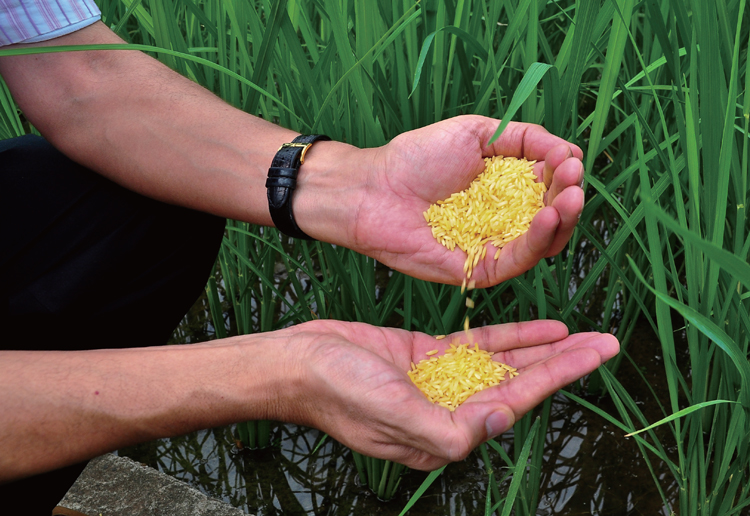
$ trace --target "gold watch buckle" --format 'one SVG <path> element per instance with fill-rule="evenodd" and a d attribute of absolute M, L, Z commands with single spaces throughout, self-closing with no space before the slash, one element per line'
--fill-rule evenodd
<path fill-rule="evenodd" d="M 304 159 L 307 152 L 312 145 L 312 143 L 283 143 L 279 149 L 279 151 L 285 148 L 292 147 L 302 148 L 303 149 L 299 160 L 300 164 L 304 164 Z"/>

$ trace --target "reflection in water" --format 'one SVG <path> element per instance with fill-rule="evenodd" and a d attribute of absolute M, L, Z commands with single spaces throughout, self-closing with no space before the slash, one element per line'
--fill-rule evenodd
<path fill-rule="evenodd" d="M 120 453 L 146 463 L 197 487 L 205 493 L 260 516 L 285 515 L 343 515 L 362 514 L 397 515 L 427 475 L 413 470 L 404 476 L 396 498 L 389 502 L 380 502 L 363 486 L 359 484 L 350 450 L 327 438 L 315 452 L 322 435 L 319 431 L 289 424 L 277 426 L 273 449 L 260 451 L 237 450 L 231 428 L 208 430 L 173 439 L 167 439 L 124 450 Z M 624 439 L 621 431 L 561 395 L 557 395 L 552 406 L 550 430 L 547 434 L 541 484 L 541 495 L 537 515 L 577 515 L 590 514 L 609 515 L 664 514 L 659 494 L 633 440 Z M 468 515 L 483 514 L 486 497 L 487 476 L 479 454 L 474 452 L 465 462 L 450 465 L 409 514 L 414 515 Z M 494 470 L 500 471 L 506 466 L 497 454 L 490 452 Z M 512 432 L 503 436 L 502 445 L 510 452 L 513 443 Z M 663 485 L 669 496 L 673 498 L 675 486 Z M 603 398 L 598 404 L 609 403 Z M 595 397 L 588 400 L 597 404 Z"/>
<path fill-rule="evenodd" d="M 177 438 L 161 440 L 122 450 L 120 454 L 145 463 L 195 486 L 205 493 L 260 516 L 281 515 L 332 515 L 347 516 L 355 514 L 397 515 L 426 477 L 424 472 L 410 471 L 403 477 L 395 499 L 383 503 L 359 483 L 350 450 L 328 438 L 316 449 L 323 436 L 319 431 L 290 424 L 278 424 L 271 449 L 260 451 L 237 450 L 232 427 L 204 431 Z M 633 439 L 624 439 L 622 430 L 559 394 L 554 397 L 544 449 L 537 515 L 606 515 L 667 514 L 649 469 L 654 469 L 668 500 L 677 500 L 676 485 L 667 468 L 654 456 L 649 467 Z M 461 463 L 450 465 L 410 511 L 409 515 L 484 515 L 487 487 L 487 474 L 479 453 L 475 452 Z M 661 348 L 647 325 L 639 325 L 635 329 L 627 351 L 641 370 L 639 374 L 627 360 L 623 360 L 617 373 L 619 378 L 630 378 L 628 390 L 650 422 L 663 417 L 653 399 L 652 391 L 641 382 L 640 374 L 647 378 L 657 396 L 665 400 L 663 364 L 655 351 Z M 206 300 L 198 301 L 174 336 L 176 342 L 206 341 Z M 587 387 L 574 392 L 611 414 L 618 414 L 609 398 L 586 393 Z M 504 473 L 507 467 L 498 454 L 490 450 L 493 470 Z M 512 457 L 513 431 L 498 440 Z M 500 488 L 503 496 L 508 487 L 507 483 Z M 687 360 L 680 355 L 677 362 Z"/>

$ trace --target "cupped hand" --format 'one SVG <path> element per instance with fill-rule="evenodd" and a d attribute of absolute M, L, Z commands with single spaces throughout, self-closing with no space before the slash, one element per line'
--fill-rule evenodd
<path fill-rule="evenodd" d="M 511 122 L 493 145 L 486 145 L 497 128 L 499 121 L 485 117 L 468 115 L 454 118 L 402 134 L 377 151 L 377 155 L 367 180 L 367 187 L 356 215 L 355 248 L 402 272 L 421 279 L 451 284 L 461 284 L 464 277 L 463 266 L 467 255 L 459 250 L 449 251 L 435 240 L 423 216 L 429 205 L 467 188 L 475 177 L 484 170 L 484 158 L 499 155 L 537 160 L 534 169 L 540 181 L 544 181 L 548 188 L 545 200 L 546 207 L 537 213 L 528 232 L 505 246 L 495 261 L 495 248 L 490 245 L 485 259 L 474 268 L 472 276 L 478 287 L 487 287 L 519 275 L 530 269 L 542 259 L 559 253 L 569 241 L 582 210 L 584 198 L 581 187 L 583 180 L 582 151 L 577 147 L 549 133 L 541 126 Z"/>
<path fill-rule="evenodd" d="M 437 348 L 441 353 L 455 340 L 466 342 L 466 334 L 455 334 L 441 340 L 425 334 L 353 323 L 319 320 L 292 327 L 291 348 L 297 355 L 303 369 L 301 394 L 296 397 L 294 412 L 281 415 L 285 419 L 319 428 L 352 449 L 369 456 L 392 460 L 417 469 L 432 470 L 452 461 L 462 460 L 479 444 L 509 429 L 515 421 L 554 392 L 592 371 L 619 351 L 619 344 L 611 334 L 584 333 L 568 336 L 565 325 L 555 321 L 538 321 L 491 326 L 471 330 L 471 340 L 484 349 L 496 352 L 493 358 L 517 368 L 519 376 L 476 394 L 452 412 L 428 401 L 406 375 L 411 363 L 426 359 L 426 352 Z"/>

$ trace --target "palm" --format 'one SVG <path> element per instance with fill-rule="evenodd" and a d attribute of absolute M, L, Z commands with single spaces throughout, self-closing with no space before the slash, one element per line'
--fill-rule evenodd
<path fill-rule="evenodd" d="M 337 321 L 316 321 L 296 327 L 300 336 L 312 336 L 314 345 L 305 344 L 304 356 L 317 388 L 310 391 L 310 404 L 315 410 L 301 421 L 322 429 L 354 449 L 368 455 L 392 459 L 422 469 L 432 469 L 450 460 L 459 460 L 488 437 L 484 424 L 488 414 L 500 410 L 519 418 L 552 393 L 593 370 L 617 352 L 617 342 L 612 336 L 592 333 L 567 336 L 567 328 L 559 322 L 545 321 L 494 326 L 473 330 L 472 339 L 483 348 L 496 352 L 495 358 L 518 368 L 521 376 L 475 395 L 453 413 L 430 403 L 411 382 L 406 374 L 411 362 L 419 362 L 430 349 L 444 350 L 454 338 L 466 340 L 460 333 L 440 341 L 425 334 Z"/>
<path fill-rule="evenodd" d="M 423 217 L 429 205 L 467 187 L 484 168 L 483 158 L 494 155 L 525 157 L 537 160 L 535 170 L 540 179 L 548 183 L 547 207 L 536 216 L 528 233 L 505 247 L 497 261 L 493 260 L 494 252 L 487 252 L 487 258 L 474 269 L 474 278 L 480 287 L 493 285 L 522 273 L 532 267 L 543 257 L 557 254 L 567 244 L 582 207 L 582 190 L 577 186 L 581 179 L 580 150 L 551 135 L 538 126 L 510 124 L 499 140 L 490 147 L 485 146 L 498 122 L 487 118 L 470 116 L 456 118 L 401 135 L 379 150 L 382 166 L 371 173 L 369 182 L 373 187 L 370 195 L 366 195 L 357 216 L 356 238 L 361 250 L 393 268 L 422 279 L 459 285 L 464 278 L 463 269 L 465 254 L 459 251 L 450 252 L 435 240 Z M 569 147 L 577 157 L 567 160 Z"/>

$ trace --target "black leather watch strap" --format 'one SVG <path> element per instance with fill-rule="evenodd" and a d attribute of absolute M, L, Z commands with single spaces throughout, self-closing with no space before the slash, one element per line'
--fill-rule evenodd
<path fill-rule="evenodd" d="M 292 198 L 293 192 L 296 187 L 297 177 L 300 167 L 303 163 L 306 152 L 314 142 L 330 140 L 329 136 L 321 135 L 300 135 L 290 143 L 286 143 L 281 146 L 275 156 L 269 169 L 266 184 L 269 209 L 274 224 L 278 230 L 287 235 L 297 238 L 313 240 L 296 225 L 292 209 Z"/>

